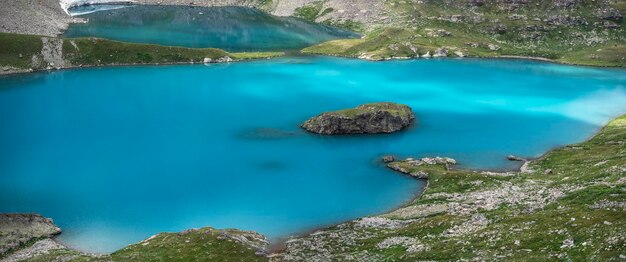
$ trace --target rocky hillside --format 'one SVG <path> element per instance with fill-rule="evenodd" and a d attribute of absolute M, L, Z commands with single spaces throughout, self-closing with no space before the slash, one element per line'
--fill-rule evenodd
<path fill-rule="evenodd" d="M 571 0 L 355 0 L 197 0 L 193 1 L 173 0 L 135 0 L 140 4 L 192 5 L 201 6 L 242 6 L 258 8 L 275 15 L 286 16 L 292 15 L 304 19 L 354 30 L 366 34 L 366 38 L 353 40 L 338 40 L 305 49 L 305 53 L 340 55 L 376 60 L 393 58 L 463 56 L 483 57 L 526 56 L 559 61 L 566 63 L 605 66 L 626 66 L 626 32 L 623 27 L 626 4 L 624 0 L 601 0 L 593 1 Z M 61 33 L 73 19 L 65 14 L 58 0 L 29 0 L 0 5 L 0 32 L 5 32 L 51 36 Z M 72 0 L 63 0 L 66 6 L 86 1 Z"/>
<path fill-rule="evenodd" d="M 626 115 L 609 123 L 598 135 L 586 142 L 554 150 L 538 160 L 525 164 L 521 172 L 479 172 L 454 168 L 455 161 L 445 158 L 430 158 L 401 160 L 389 164 L 390 168 L 417 177 L 428 177 L 429 183 L 424 193 L 407 206 L 383 215 L 364 218 L 339 225 L 288 241 L 286 251 L 274 259 L 278 261 L 624 261 L 626 255 Z"/>
<path fill-rule="evenodd" d="M 329 54 L 359 57 L 373 60 L 392 58 L 444 56 L 485 56 L 489 57 L 508 56 L 524 56 L 544 58 L 569 63 L 608 66 L 626 66 L 626 32 L 623 27 L 623 17 L 626 10 L 626 2 L 605 0 L 595 1 L 560 0 L 549 1 L 539 0 L 464 0 L 460 1 L 444 0 L 429 0 L 427 1 L 386 1 L 386 10 L 390 18 L 390 24 L 367 24 L 355 27 L 362 28 L 368 35 L 363 39 L 333 41 L 305 49 L 307 53 Z"/>

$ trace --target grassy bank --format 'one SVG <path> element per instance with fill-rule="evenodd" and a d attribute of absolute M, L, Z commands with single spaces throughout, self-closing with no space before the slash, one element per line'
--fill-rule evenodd
<path fill-rule="evenodd" d="M 389 1 L 386 5 L 392 23 L 370 26 L 364 39 L 348 40 L 335 40 L 304 49 L 304 53 L 357 57 L 376 60 L 395 58 L 416 57 L 429 53 L 433 55 L 438 48 L 448 50 L 448 56 L 494 57 L 509 56 L 521 56 L 543 58 L 562 63 L 599 66 L 626 66 L 626 32 L 623 27 L 623 16 L 626 12 L 626 5 L 621 1 L 542 1 L 538 0 L 520 1 L 449 1 L 435 0 L 418 3 L 410 1 Z"/>
<path fill-rule="evenodd" d="M 469 260 L 544 261 L 549 260 L 584 261 L 620 261 L 626 254 L 626 144 L 626 115 L 612 121 L 591 140 L 582 143 L 553 150 L 540 159 L 531 163 L 527 172 L 494 173 L 465 170 L 449 170 L 443 165 L 415 165 L 410 161 L 398 161 L 393 165 L 401 165 L 410 173 L 422 172 L 428 174 L 429 184 L 425 192 L 408 206 L 380 216 L 361 219 L 324 230 L 308 236 L 290 241 L 283 260 L 303 260 L 312 258 L 342 261 L 364 261 Z"/>
<path fill-rule="evenodd" d="M 427 54 L 434 55 L 437 49 L 446 49 L 448 57 L 473 57 L 496 58 L 511 56 L 537 58 L 565 64 L 611 67 L 626 67 L 626 45 L 622 43 L 613 43 L 605 45 L 589 47 L 581 47 L 566 51 L 550 49 L 519 48 L 518 46 L 502 44 L 471 35 L 465 35 L 457 34 L 456 37 L 436 38 L 423 37 L 420 33 L 411 30 L 396 28 L 386 28 L 371 32 L 365 37 L 361 39 L 347 39 L 333 40 L 302 49 L 303 53 L 308 54 L 327 55 L 360 58 L 374 60 L 380 60 L 404 58 L 418 58 Z"/>
<path fill-rule="evenodd" d="M 60 68 L 86 66 L 124 65 L 133 64 L 161 64 L 184 63 L 202 63 L 207 58 L 216 61 L 228 57 L 235 60 L 257 59 L 274 57 L 283 55 L 283 52 L 268 52 L 230 53 L 219 49 L 207 48 L 194 48 L 174 47 L 146 44 L 137 44 L 94 38 L 75 38 L 71 39 L 51 38 L 39 36 L 0 33 L 0 66 L 6 70 L 40 70 L 50 68 Z"/>

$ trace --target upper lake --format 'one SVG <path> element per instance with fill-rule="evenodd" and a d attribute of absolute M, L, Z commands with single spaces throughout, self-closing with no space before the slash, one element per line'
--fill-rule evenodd
<path fill-rule="evenodd" d="M 402 205 L 420 192 L 425 183 L 387 170 L 379 160 L 383 154 L 395 154 L 401 157 L 448 156 L 458 159 L 461 168 L 498 169 L 516 168 L 516 164 L 505 160 L 507 154 L 536 157 L 557 146 L 582 141 L 593 134 L 610 119 L 626 111 L 626 71 L 622 69 L 600 69 L 516 60 L 444 59 L 377 62 L 321 57 L 287 57 L 278 59 L 226 64 L 89 68 L 0 77 L 0 212 L 36 212 L 53 219 L 65 231 L 59 239 L 75 248 L 95 252 L 109 252 L 163 231 L 177 231 L 202 226 L 227 227 L 254 230 L 269 236 L 272 240 L 350 219 L 384 212 Z M 328 137 L 305 133 L 298 124 L 323 111 L 350 108 L 363 103 L 389 101 L 411 105 L 419 119 L 414 127 L 396 134 Z"/>
<path fill-rule="evenodd" d="M 255 9 L 236 7 L 194 7 L 172 6 L 104 6 L 97 5 L 70 9 L 79 17 L 87 19 L 88 23 L 72 24 L 65 33 L 64 37 L 98 37 L 128 42 L 143 43 L 200 48 L 210 47 L 223 49 L 229 51 L 271 51 L 295 49 L 299 49 L 330 40 L 341 38 L 354 38 L 360 36 L 352 32 L 323 25 L 312 23 L 291 17 L 282 17 L 272 16 Z"/>

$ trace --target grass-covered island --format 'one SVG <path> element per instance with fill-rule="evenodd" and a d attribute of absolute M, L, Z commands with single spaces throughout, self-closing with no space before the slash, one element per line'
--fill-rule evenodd
<path fill-rule="evenodd" d="M 374 103 L 361 105 L 351 109 L 346 109 L 330 112 L 326 112 L 312 118 L 303 123 L 301 127 L 310 132 L 327 135 L 356 134 L 366 134 L 389 133 L 399 131 L 409 126 L 414 121 L 415 116 L 410 107 L 400 104 L 388 102 Z"/>
<path fill-rule="evenodd" d="M 428 187 L 420 196 L 406 206 L 389 213 L 348 222 L 288 240 L 284 250 L 267 255 L 265 239 L 258 234 L 234 230 L 216 230 L 207 228 L 176 233 L 162 233 L 109 255 L 91 255 L 68 249 L 49 239 L 55 234 L 54 227 L 43 221 L 48 230 L 33 230 L 34 225 L 23 223 L 12 224 L 6 221 L 12 216 L 1 216 L 2 232 L 23 232 L 19 233 L 3 233 L 0 250 L 9 250 L 1 255 L 10 261 L 21 259 L 29 261 L 185 261 L 192 258 L 201 261 L 367 261 L 468 260 L 542 261 L 551 260 L 582 261 L 622 261 L 626 254 L 626 114 L 607 124 L 597 135 L 585 142 L 553 150 L 539 159 L 526 163 L 520 172 L 493 172 L 452 169 L 454 162 L 446 159 L 399 160 L 388 165 L 404 168 L 407 173 L 426 174 L 428 178 Z M 25 228 L 6 230 L 9 225 Z"/>

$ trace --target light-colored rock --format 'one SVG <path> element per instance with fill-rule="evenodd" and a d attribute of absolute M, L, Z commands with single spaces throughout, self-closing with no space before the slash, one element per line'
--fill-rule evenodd
<path fill-rule="evenodd" d="M 438 48 L 435 50 L 435 54 L 434 52 L 433 57 L 437 58 L 438 57 L 447 57 L 448 55 L 448 50 L 444 48 Z"/>

